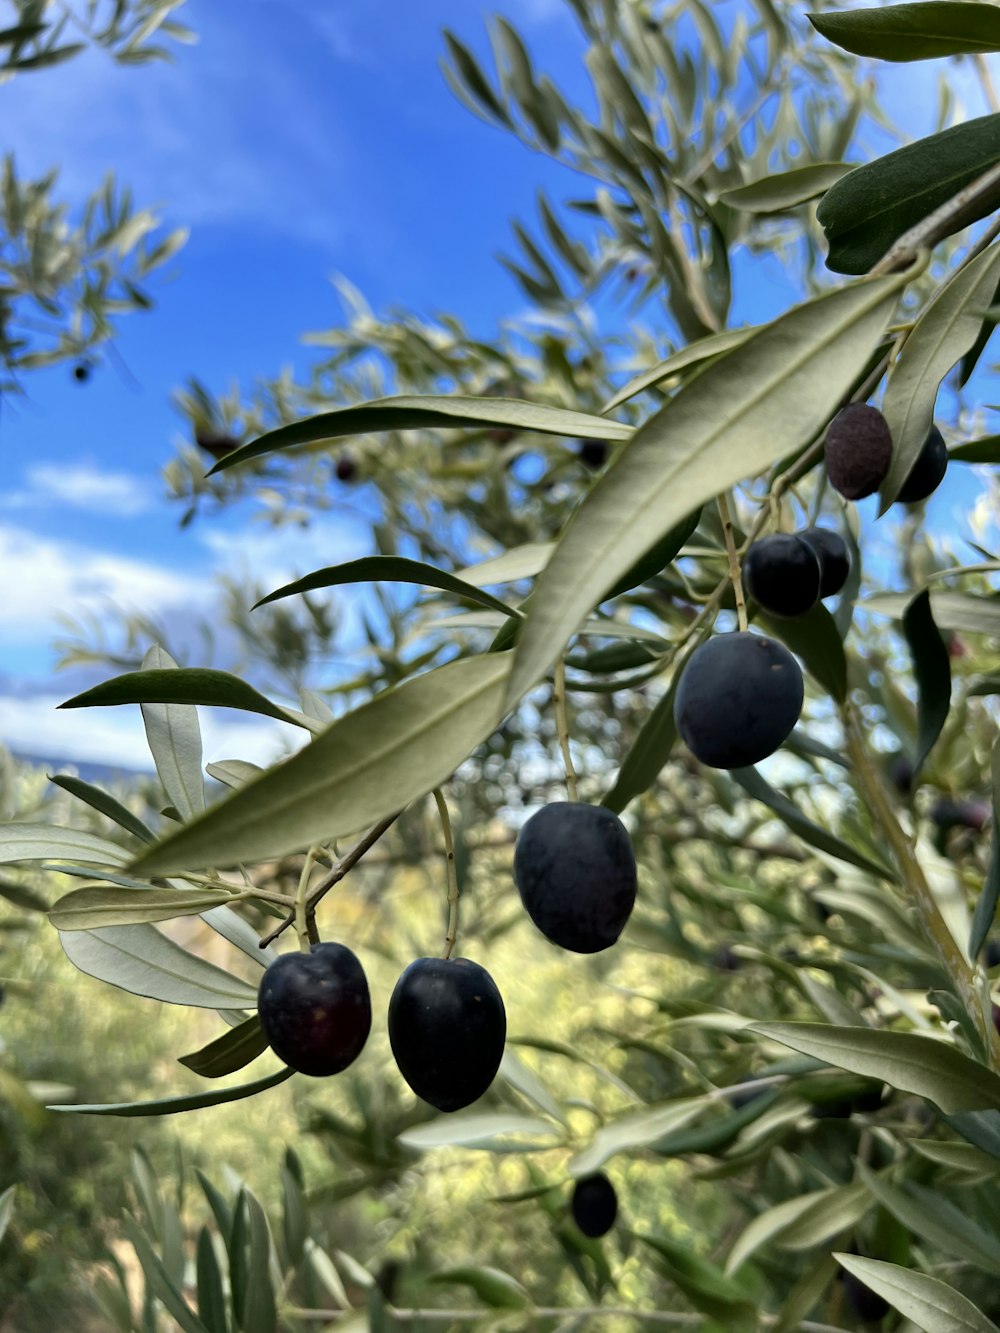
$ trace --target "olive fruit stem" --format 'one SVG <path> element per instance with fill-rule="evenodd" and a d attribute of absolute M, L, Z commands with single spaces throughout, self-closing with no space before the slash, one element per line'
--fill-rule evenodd
<path fill-rule="evenodd" d="M 305 907 L 307 918 L 314 918 L 316 905 L 354 866 L 383 835 L 401 814 L 401 810 L 387 816 L 372 828 L 336 865 L 309 894 Z M 260 940 L 259 947 L 263 948 L 270 944 L 297 920 L 293 910 L 266 936 Z"/>
<path fill-rule="evenodd" d="M 964 955 L 942 915 L 908 837 L 899 822 L 883 786 L 881 777 L 868 752 L 854 706 L 848 701 L 841 709 L 848 757 L 867 804 L 886 836 L 911 903 L 916 912 L 925 933 L 959 992 L 962 1001 L 976 1025 L 991 1067 L 1000 1072 L 1000 1037 L 993 1024 L 990 1010 L 984 1007 L 976 987 L 974 970 Z"/>
<path fill-rule="evenodd" d="M 732 520 L 727 496 L 723 493 L 716 498 L 724 533 L 729 564 L 729 576 L 733 586 L 739 629 L 742 633 L 748 630 L 747 614 L 743 591 L 740 563 L 735 544 Z"/>
<path fill-rule="evenodd" d="M 449 812 L 441 788 L 435 788 L 433 794 L 440 818 L 445 848 L 446 868 L 448 891 L 447 897 L 448 909 L 448 919 L 443 958 L 449 960 L 458 936 L 459 896 L 453 835 Z"/>
<path fill-rule="evenodd" d="M 570 749 L 566 689 L 565 664 L 561 656 L 554 667 L 553 700 L 555 711 L 557 733 L 565 770 L 568 799 L 574 802 L 578 799 L 577 780 Z"/>
<path fill-rule="evenodd" d="M 310 917 L 307 912 L 308 890 L 309 879 L 315 862 L 316 847 L 310 847 L 305 856 L 295 900 L 295 926 L 301 952 L 309 953 L 313 943 L 318 943 L 319 939 L 315 924 L 315 916 Z"/>

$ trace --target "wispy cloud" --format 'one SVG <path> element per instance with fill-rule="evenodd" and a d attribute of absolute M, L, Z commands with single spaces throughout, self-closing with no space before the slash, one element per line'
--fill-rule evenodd
<path fill-rule="evenodd" d="M 159 498 L 146 479 L 127 473 L 106 471 L 87 463 L 72 465 L 39 463 L 29 467 L 26 472 L 25 485 L 19 489 L 0 495 L 0 508 L 10 510 L 37 510 L 63 506 L 114 517 L 134 517 L 147 512 L 158 504 Z"/>
<path fill-rule="evenodd" d="M 59 710 L 67 695 L 52 693 L 27 698 L 0 694 L 0 742 L 15 752 L 108 764 L 139 769 L 152 769 L 152 763 L 139 708 Z M 304 732 L 263 718 L 259 721 L 234 719 L 214 710 L 200 709 L 204 763 L 236 758 L 267 766 L 304 743 Z"/>
<path fill-rule="evenodd" d="M 213 592 L 204 579 L 186 576 L 154 563 L 122 557 L 80 544 L 44 537 L 18 527 L 0 524 L 0 566 L 5 572 L 4 594 L 0 602 L 0 641 L 36 640 L 56 630 L 60 614 L 105 613 L 109 602 L 121 608 L 154 614 L 172 606 L 204 605 Z"/>

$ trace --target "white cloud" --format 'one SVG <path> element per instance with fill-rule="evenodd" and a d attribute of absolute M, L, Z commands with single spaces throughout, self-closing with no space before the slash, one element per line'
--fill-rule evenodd
<path fill-rule="evenodd" d="M 26 487 L 0 496 L 0 509 L 41 509 L 62 505 L 111 517 L 134 517 L 147 512 L 157 503 L 158 497 L 146 480 L 133 474 L 105 471 L 86 463 L 74 465 L 38 463 L 26 469 Z"/>
<path fill-rule="evenodd" d="M 150 770 L 152 763 L 138 706 L 69 710 L 58 709 L 66 694 L 44 694 L 28 698 L 0 695 L 0 737 L 5 746 L 16 752 Z M 215 710 L 201 709 L 199 713 L 202 729 L 204 763 L 236 758 L 266 766 L 308 740 L 303 731 L 266 719 L 241 717 Z"/>
<path fill-rule="evenodd" d="M 4 592 L 0 604 L 0 639 L 34 641 L 54 633 L 60 614 L 105 613 L 109 601 L 122 608 L 154 614 L 172 606 L 206 605 L 214 590 L 203 578 L 189 577 L 150 562 L 122 557 L 74 543 L 55 540 L 12 526 L 0 524 L 0 568 L 5 571 Z"/>
<path fill-rule="evenodd" d="M 288 527 L 265 527 L 259 523 L 248 530 L 226 531 L 219 528 L 203 528 L 199 535 L 204 546 L 213 554 L 215 571 L 239 577 L 251 577 L 257 582 L 275 587 L 320 568 L 333 565 L 368 554 L 370 550 L 370 530 L 368 524 L 344 514 L 337 519 L 317 518 L 305 529 Z"/>

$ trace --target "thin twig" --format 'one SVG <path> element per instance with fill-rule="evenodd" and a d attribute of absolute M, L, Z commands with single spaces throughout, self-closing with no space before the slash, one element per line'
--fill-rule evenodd
<path fill-rule="evenodd" d="M 567 792 L 570 801 L 576 802 L 578 798 L 577 778 L 570 750 L 565 673 L 565 664 L 561 656 L 554 667 L 553 699 L 558 739 L 565 769 Z"/>
<path fill-rule="evenodd" d="M 722 523 L 729 566 L 729 575 L 733 588 L 740 632 L 745 632 L 748 627 L 748 621 L 742 583 L 742 574 L 734 540 L 733 525 L 726 493 L 721 493 L 716 499 Z"/>
<path fill-rule="evenodd" d="M 446 869 L 448 889 L 448 920 L 443 959 L 448 960 L 451 956 L 457 937 L 458 928 L 459 896 L 453 836 L 449 812 L 441 788 L 435 788 L 433 793 L 440 818 L 445 846 Z"/>
<path fill-rule="evenodd" d="M 967 221 L 975 221 L 973 215 L 986 199 L 1000 203 L 1000 162 L 977 177 L 951 198 L 898 238 L 882 258 L 870 271 L 871 276 L 890 273 L 911 263 L 921 250 L 928 250 L 939 241 L 959 228 L 964 215 L 969 214 Z"/>
<path fill-rule="evenodd" d="M 316 905 L 354 866 L 364 855 L 383 835 L 399 816 L 403 812 L 397 811 L 382 820 L 351 849 L 338 863 L 334 870 L 321 881 L 311 892 L 306 903 L 306 916 L 314 916 Z M 286 929 L 296 923 L 294 910 L 266 936 L 260 940 L 259 947 L 263 948 L 275 940 Z"/>

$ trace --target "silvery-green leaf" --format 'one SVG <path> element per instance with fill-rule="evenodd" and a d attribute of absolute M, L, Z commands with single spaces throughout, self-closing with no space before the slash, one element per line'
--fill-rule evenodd
<path fill-rule="evenodd" d="M 819 433 L 864 366 L 887 326 L 906 275 L 854 283 L 798 306 L 717 359 L 645 423 L 616 458 L 575 513 L 538 582 L 518 646 L 505 700 L 509 708 L 544 675 L 603 592 L 684 516 L 723 490 L 804 446 Z"/>
<path fill-rule="evenodd" d="M 190 953 L 166 937 L 150 923 L 60 934 L 60 941 L 71 962 L 82 972 L 132 993 L 171 1003 L 216 1009 L 257 1007 L 257 990 L 238 978 Z"/>
<path fill-rule="evenodd" d="M 466 582 L 478 587 L 503 584 L 535 577 L 545 566 L 555 548 L 555 542 L 531 543 L 512 548 L 502 554 L 466 567 L 456 572 L 457 576 Z"/>
<path fill-rule="evenodd" d="M 196 708 L 190 704 L 158 703 L 142 703 L 141 708 L 147 739 L 156 768 L 167 797 L 184 819 L 194 818 L 205 810 L 204 784 L 201 773 L 202 757 L 201 735 Z M 167 652 L 157 645 L 152 645 L 143 659 L 143 670 L 157 670 L 180 669 Z"/>
<path fill-rule="evenodd" d="M 932 591 L 930 597 L 931 610 L 935 624 L 940 628 L 989 635 L 1000 635 L 1000 598 L 988 597 L 949 591 Z M 869 597 L 859 604 L 860 609 L 901 619 L 912 598 L 911 593 L 884 593 Z"/>
<path fill-rule="evenodd" d="M 426 1149 L 441 1146 L 457 1146 L 478 1147 L 513 1136 L 521 1140 L 529 1140 L 536 1146 L 549 1146 L 558 1132 L 550 1121 L 515 1112 L 473 1113 L 451 1114 L 405 1131 L 398 1136 L 398 1141 L 408 1147 Z"/>
<path fill-rule="evenodd" d="M 688 1123 L 704 1111 L 708 1104 L 708 1097 L 702 1096 L 682 1099 L 676 1101 L 627 1112 L 616 1120 L 599 1128 L 588 1146 L 576 1154 L 569 1162 L 568 1169 L 571 1176 L 579 1178 L 592 1174 L 616 1153 L 649 1144 Z"/>
<path fill-rule="evenodd" d="M 181 709 L 188 704 L 231 708 L 252 712 L 314 731 L 320 730 L 323 724 L 295 710 L 275 704 L 239 677 L 215 669 L 174 667 L 165 669 L 145 668 L 141 671 L 124 673 L 101 683 L 64 702 L 59 707 L 64 709 L 121 705 L 133 703 L 173 705 Z"/>
<path fill-rule="evenodd" d="M 882 407 L 892 435 L 892 457 L 890 469 L 880 491 L 880 514 L 885 513 L 897 497 L 919 455 L 933 423 L 934 406 L 942 379 L 974 343 L 980 331 L 982 309 L 987 306 L 1000 276 L 1000 245 L 993 245 L 952 276 L 937 292 L 920 314 L 889 374 Z"/>
<path fill-rule="evenodd" d="M 754 330 L 750 327 L 732 330 L 728 330 L 699 339 L 674 353 L 661 362 L 636 376 L 619 389 L 604 406 L 603 412 L 610 412 L 626 401 L 669 378 L 673 378 L 685 369 L 702 361 L 721 354 L 744 342 Z"/>
<path fill-rule="evenodd" d="M 948 1042 L 910 1033 L 798 1022 L 756 1023 L 750 1029 L 769 1039 L 853 1073 L 880 1080 L 897 1089 L 927 1098 L 947 1114 L 992 1108 L 1000 1105 L 1000 1077 L 987 1067 L 969 1058 Z"/>
<path fill-rule="evenodd" d="M 286 1068 L 252 1083 L 187 1095 L 156 1099 L 151 1101 L 114 1104 L 62 1104 L 46 1106 L 49 1111 L 109 1116 L 142 1117 L 172 1114 L 205 1108 L 237 1101 L 255 1095 L 285 1081 L 293 1075 L 293 1070 Z"/>
<path fill-rule="evenodd" d="M 235 760 L 225 760 L 206 765 L 206 772 L 223 784 L 231 788 L 239 788 L 260 775 L 264 770 L 260 766 L 247 761 Z"/>
<path fill-rule="evenodd" d="M 507 427 L 520 430 L 578 438 L 590 438 L 618 441 L 630 438 L 633 427 L 606 418 L 516 399 L 451 395 L 403 395 L 376 400 L 317 415 L 273 430 L 220 459 L 208 476 L 276 450 L 374 432 L 413 429 Z"/>
<path fill-rule="evenodd" d="M 211 808 L 206 814 L 143 853 L 133 868 L 145 875 L 160 875 L 212 864 L 223 865 L 260 860 L 347 835 L 377 822 L 446 780 L 496 726 L 501 718 L 503 690 L 510 668 L 509 654 L 495 653 L 457 660 L 385 691 L 338 720 L 304 748 Z"/>
<path fill-rule="evenodd" d="M 133 853 L 99 836 L 80 830 L 34 823 L 12 821 L 0 824 L 0 862 L 40 861 L 63 857 L 105 866 L 123 866 L 130 860 Z"/>
<path fill-rule="evenodd" d="M 813 163 L 759 179 L 740 186 L 722 191 L 719 196 L 720 202 L 742 211 L 763 214 L 777 213 L 796 207 L 821 195 L 853 168 L 847 163 Z"/>
<path fill-rule="evenodd" d="M 1000 1333 L 995 1323 L 982 1314 L 972 1302 L 941 1280 L 913 1269 L 883 1261 L 835 1252 L 833 1256 L 838 1263 L 886 1301 L 924 1333 Z"/>
<path fill-rule="evenodd" d="M 186 915 L 195 915 L 226 902 L 231 895 L 223 891 L 188 888 L 183 890 L 152 888 L 130 889 L 101 885 L 94 885 L 75 890 L 61 898 L 48 912 L 50 923 L 60 931 L 75 931 L 138 923 L 163 921 Z"/>

